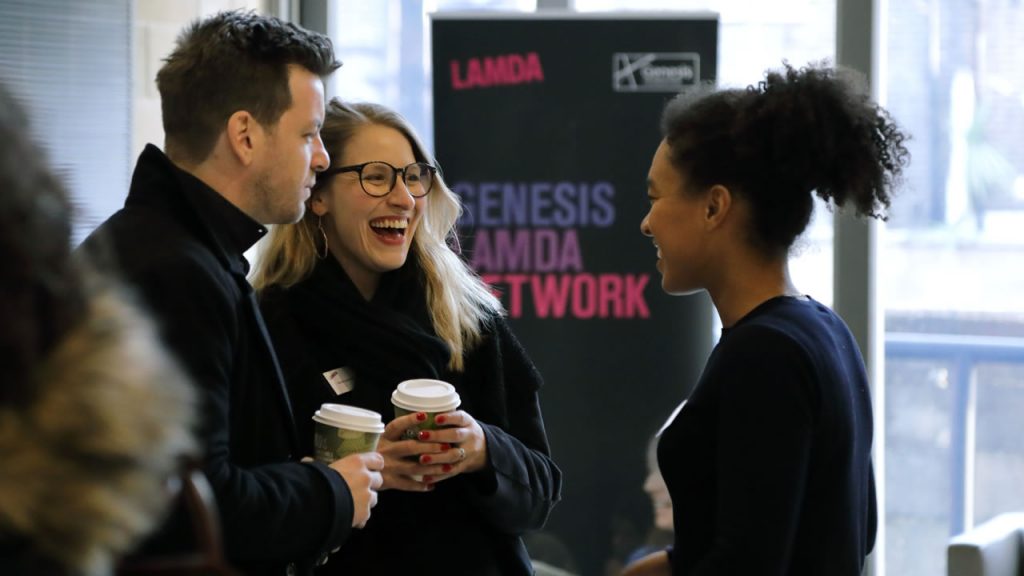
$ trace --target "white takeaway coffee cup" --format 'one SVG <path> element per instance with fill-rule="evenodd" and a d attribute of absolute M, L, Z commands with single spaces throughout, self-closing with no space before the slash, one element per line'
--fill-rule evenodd
<path fill-rule="evenodd" d="M 326 403 L 313 415 L 314 427 L 314 455 L 317 460 L 328 464 L 351 454 L 375 451 L 380 437 L 385 428 L 380 414 L 373 411 L 346 405 Z"/>
<path fill-rule="evenodd" d="M 452 385 L 444 381 L 432 379 L 413 379 L 401 382 L 394 391 L 392 395 L 392 403 L 395 408 L 396 417 L 400 417 L 410 413 L 423 412 L 427 414 L 427 419 L 423 422 L 417 424 L 418 430 L 439 428 L 434 421 L 435 415 L 455 410 L 461 403 L 460 396 Z"/>

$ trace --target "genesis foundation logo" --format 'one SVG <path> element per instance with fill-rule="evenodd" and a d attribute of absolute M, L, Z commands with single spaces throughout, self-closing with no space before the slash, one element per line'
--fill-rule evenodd
<path fill-rule="evenodd" d="M 678 92 L 684 87 L 696 85 L 700 77 L 700 63 L 699 54 L 686 52 L 656 52 L 652 53 L 614 53 L 613 58 L 613 90 L 617 92 Z"/>

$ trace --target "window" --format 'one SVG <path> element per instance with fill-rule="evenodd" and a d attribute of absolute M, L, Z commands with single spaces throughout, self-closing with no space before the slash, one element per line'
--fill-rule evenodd
<path fill-rule="evenodd" d="M 129 177 L 130 85 L 130 0 L 97 0 L 87 3 L 70 0 L 6 0 L 0 4 L 0 78 L 25 108 L 31 123 L 33 140 L 48 152 L 50 166 L 62 179 L 74 205 L 73 240 L 76 244 L 97 225 L 122 204 Z"/>
<path fill-rule="evenodd" d="M 1019 31 L 1024 28 L 1024 6 L 1020 1 L 994 0 L 967 3 L 950 0 L 888 2 L 888 50 L 881 56 L 888 60 L 888 108 L 914 139 L 909 143 L 912 156 L 905 187 L 895 201 L 878 265 L 886 313 L 886 411 L 887 573 L 913 576 L 945 573 L 945 545 L 950 536 L 1005 511 L 1024 509 L 1024 377 L 1024 250 L 1024 146 L 1024 46 Z"/>

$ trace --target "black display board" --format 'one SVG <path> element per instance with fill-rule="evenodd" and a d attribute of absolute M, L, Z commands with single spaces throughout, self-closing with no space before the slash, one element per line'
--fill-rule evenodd
<path fill-rule="evenodd" d="M 660 138 L 658 124 L 662 107 L 676 92 L 701 80 L 715 80 L 718 23 L 716 16 L 667 13 L 612 16 L 439 14 L 432 20 L 432 41 L 435 152 L 449 186 L 462 198 L 466 210 L 459 226 L 463 254 L 502 296 L 513 328 L 546 379 L 541 401 L 554 458 L 564 472 L 563 501 L 556 507 L 546 531 L 568 546 L 579 574 L 599 575 L 641 539 L 651 523 L 651 505 L 643 491 L 646 442 L 694 385 L 711 345 L 711 310 L 706 296 L 670 297 L 662 293 L 652 240 L 641 235 L 638 226 L 648 207 L 645 178 Z M 549 552 L 531 549 L 539 557 Z"/>

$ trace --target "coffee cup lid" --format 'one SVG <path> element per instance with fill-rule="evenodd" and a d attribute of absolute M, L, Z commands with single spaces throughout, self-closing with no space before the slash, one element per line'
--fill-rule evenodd
<path fill-rule="evenodd" d="M 392 403 L 401 408 L 411 411 L 420 411 L 436 413 L 446 412 L 456 409 L 461 403 L 460 397 L 451 384 L 440 380 L 426 379 L 414 379 L 401 382 L 392 395 Z"/>
<path fill-rule="evenodd" d="M 312 420 L 328 425 L 360 432 L 382 433 L 385 427 L 380 414 L 374 411 L 341 404 L 323 404 L 315 413 Z"/>

